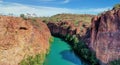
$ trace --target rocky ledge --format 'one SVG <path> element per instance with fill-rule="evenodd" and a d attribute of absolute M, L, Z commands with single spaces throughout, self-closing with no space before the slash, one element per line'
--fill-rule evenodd
<path fill-rule="evenodd" d="M 45 24 L 39 20 L 23 20 L 23 19 L 18 17 L 4 16 L 0 16 L 0 65 L 18 65 L 18 63 L 27 56 L 30 55 L 30 56 L 35 55 L 41 53 L 46 53 L 49 48 L 49 39 L 51 35 L 49 30 L 46 24 Z"/>

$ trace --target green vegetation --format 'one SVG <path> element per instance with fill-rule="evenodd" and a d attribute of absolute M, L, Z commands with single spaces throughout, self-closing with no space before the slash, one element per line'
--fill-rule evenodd
<path fill-rule="evenodd" d="M 25 58 L 18 64 L 21 65 L 43 65 L 44 60 L 46 56 L 46 54 L 42 53 L 40 54 L 38 54 L 34 56 L 27 56 L 27 58 Z M 49 43 L 52 43 L 54 40 L 55 39 L 51 36 L 49 40 Z M 47 55 L 49 53 L 49 49 L 47 49 Z"/>
<path fill-rule="evenodd" d="M 29 56 L 21 61 L 19 65 L 42 65 L 45 58 L 45 54 L 38 54 L 34 56 Z"/>
<path fill-rule="evenodd" d="M 33 22 L 37 20 L 35 19 L 37 18 L 33 17 L 31 19 Z"/>
<path fill-rule="evenodd" d="M 25 17 L 25 15 L 24 14 L 20 14 L 20 17 Z"/>
<path fill-rule="evenodd" d="M 77 44 L 79 41 L 77 37 L 75 36 L 77 35 L 71 35 L 67 34 L 65 38 L 66 41 L 73 42 L 75 44 Z"/>
<path fill-rule="evenodd" d="M 20 14 L 20 17 L 24 19 L 25 20 L 27 20 L 27 18 L 24 14 Z"/>
<path fill-rule="evenodd" d="M 38 18 L 31 15 L 29 14 L 24 15 L 26 14 L 20 14 L 20 17 L 24 19 L 25 20 L 29 20 L 32 24 L 33 25 L 39 28 L 40 29 L 41 25 L 40 27 L 40 23 L 36 20 L 40 20 Z"/>
<path fill-rule="evenodd" d="M 40 26 L 41 28 L 40 23 L 36 20 L 37 19 L 33 17 L 28 19 L 32 20 L 30 22 L 34 25 L 40 29 L 41 29 Z"/>
<path fill-rule="evenodd" d="M 87 46 L 83 41 L 79 41 L 76 35 L 68 35 L 70 34 L 66 35 L 65 40 L 69 42 L 72 42 L 73 44 L 71 46 L 75 52 L 78 56 L 83 58 L 83 59 L 87 61 L 92 65 L 99 65 L 98 62 L 98 61 L 94 52 L 90 50 Z"/>
<path fill-rule="evenodd" d="M 54 37 L 52 35 L 49 40 L 49 43 L 52 43 L 54 41 Z"/>
<path fill-rule="evenodd" d="M 120 9 L 120 4 L 116 4 L 113 8 L 114 9 Z"/>
<path fill-rule="evenodd" d="M 43 20 L 42 21 L 46 23 L 50 22 L 54 22 L 67 21 L 72 22 L 77 26 L 79 22 L 88 23 L 90 23 L 92 18 L 93 16 L 94 18 L 94 15 L 82 14 L 59 14 L 49 17 L 41 17 L 39 18 Z"/>
<path fill-rule="evenodd" d="M 120 59 L 112 61 L 108 64 L 113 65 L 120 65 Z"/>
<path fill-rule="evenodd" d="M 99 65 L 98 62 L 98 61 L 94 52 L 89 49 L 86 44 L 82 41 L 80 41 L 80 42 L 74 45 L 74 49 L 77 54 L 85 60 L 90 61 L 88 62 L 92 65 Z"/>

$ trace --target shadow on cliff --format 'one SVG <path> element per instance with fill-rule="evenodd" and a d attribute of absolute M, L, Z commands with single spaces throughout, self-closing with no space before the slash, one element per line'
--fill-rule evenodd
<path fill-rule="evenodd" d="M 61 54 L 63 59 L 75 64 L 76 65 L 82 65 L 82 62 L 80 62 L 80 59 L 75 55 L 73 51 L 69 50 L 64 50 L 66 51 L 63 51 L 59 54 Z"/>

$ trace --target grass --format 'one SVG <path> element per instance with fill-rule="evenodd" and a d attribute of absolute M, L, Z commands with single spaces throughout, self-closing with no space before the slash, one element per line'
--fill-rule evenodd
<path fill-rule="evenodd" d="M 30 18 L 31 21 L 30 22 L 34 25 L 40 28 L 40 25 L 36 19 L 37 18 Z"/>
<path fill-rule="evenodd" d="M 59 14 L 49 17 L 40 17 L 40 19 L 41 19 L 46 23 L 50 22 L 54 22 L 67 21 L 73 22 L 75 25 L 78 25 L 79 22 L 90 23 L 92 18 L 93 16 L 94 18 L 94 15 L 82 14 Z"/>
<path fill-rule="evenodd" d="M 19 64 L 20 65 L 42 65 L 45 58 L 45 54 L 38 54 L 34 56 L 28 56 L 28 57 L 23 59 Z"/>

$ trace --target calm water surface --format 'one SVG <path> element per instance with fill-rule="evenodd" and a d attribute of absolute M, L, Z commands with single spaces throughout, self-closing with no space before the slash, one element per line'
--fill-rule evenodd
<path fill-rule="evenodd" d="M 48 54 L 45 60 L 44 65 L 85 65 L 82 63 L 84 62 L 80 60 L 75 54 L 70 47 L 68 43 L 67 45 L 67 42 L 64 41 L 59 38 L 55 37 L 54 36 L 54 41 L 51 45 L 50 53 Z"/>

